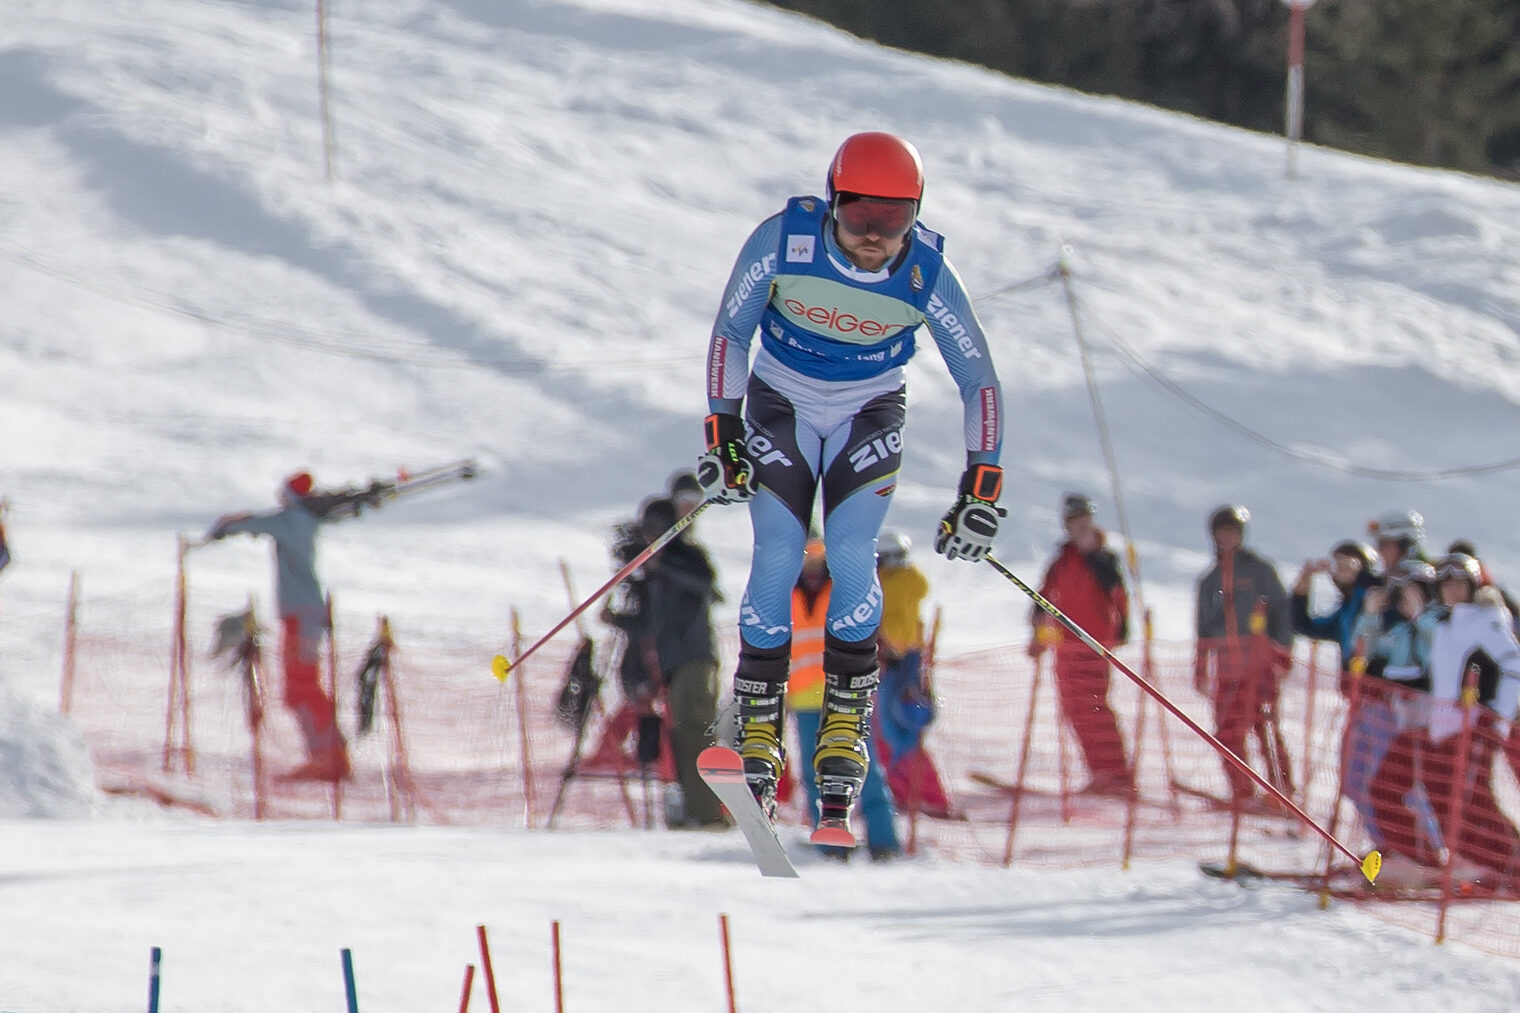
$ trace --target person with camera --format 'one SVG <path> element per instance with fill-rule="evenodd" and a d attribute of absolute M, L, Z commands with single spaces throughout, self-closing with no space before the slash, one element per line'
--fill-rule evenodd
<path fill-rule="evenodd" d="M 1428 666 L 1433 632 L 1439 613 L 1435 604 L 1436 570 L 1419 559 L 1406 559 L 1389 572 L 1381 585 L 1366 591 L 1363 609 L 1354 626 L 1354 636 L 1365 645 L 1365 674 L 1352 693 L 1353 713 L 1348 721 L 1343 782 L 1345 796 L 1352 802 L 1375 846 L 1387 852 L 1391 876 L 1407 878 L 1439 864 L 1444 839 L 1416 762 L 1417 751 L 1424 738 L 1430 710 Z"/>
<path fill-rule="evenodd" d="M 1340 688 L 1343 695 L 1349 694 L 1349 673 L 1356 654 L 1357 640 L 1354 630 L 1368 592 L 1379 585 L 1379 560 L 1373 550 L 1363 543 L 1349 539 L 1336 542 L 1327 558 L 1306 560 L 1292 587 L 1290 606 L 1294 634 L 1315 640 L 1336 643 L 1339 649 Z M 1338 598 L 1334 608 L 1315 614 L 1310 608 L 1313 579 L 1318 573 L 1327 576 Z"/>
<path fill-rule="evenodd" d="M 640 760 L 658 755 L 659 727 L 654 701 L 662 696 L 669 723 L 667 735 L 681 802 L 667 804 L 667 823 L 672 829 L 727 826 L 718 800 L 697 772 L 697 757 L 709 742 L 708 730 L 716 720 L 718 707 L 717 650 L 711 619 L 711 607 L 718 598 L 715 570 L 705 550 L 692 539 L 690 526 L 640 567 L 627 583 L 623 608 L 608 610 L 603 617 L 624 632 L 627 638 L 620 673 L 625 696 L 640 709 Z M 637 528 L 623 529 L 613 556 L 625 565 L 675 524 L 679 508 L 670 497 L 652 497 L 642 505 Z"/>

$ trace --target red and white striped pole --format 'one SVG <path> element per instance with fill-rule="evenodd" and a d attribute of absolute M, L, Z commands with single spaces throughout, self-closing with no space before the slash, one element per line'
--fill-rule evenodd
<path fill-rule="evenodd" d="M 1306 11 L 1316 0 L 1283 0 L 1289 7 L 1288 67 L 1287 78 L 1285 129 L 1287 140 L 1287 153 L 1286 174 L 1290 179 L 1297 176 L 1296 155 L 1297 145 L 1302 135 L 1305 84 L 1304 67 Z"/>

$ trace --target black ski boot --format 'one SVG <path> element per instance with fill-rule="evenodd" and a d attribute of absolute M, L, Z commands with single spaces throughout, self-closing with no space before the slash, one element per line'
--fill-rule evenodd
<path fill-rule="evenodd" d="M 879 673 L 876 662 L 876 638 L 874 634 L 861 642 L 847 642 L 830 635 L 825 636 L 825 657 L 826 684 L 823 710 L 814 756 L 814 769 L 820 797 L 820 830 L 848 832 L 848 817 L 865 781 L 871 762 L 867 744 L 869 725 Z"/>
<path fill-rule="evenodd" d="M 747 784 L 768 819 L 775 819 L 777 785 L 786 759 L 782 736 L 784 724 L 784 695 L 790 656 L 790 641 L 776 648 L 764 649 L 741 643 L 740 659 L 734 682 L 734 694 L 738 709 L 739 730 L 736 750 L 742 759 Z"/>

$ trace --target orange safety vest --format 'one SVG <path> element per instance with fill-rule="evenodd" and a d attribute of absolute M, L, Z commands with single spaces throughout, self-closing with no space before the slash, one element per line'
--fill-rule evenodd
<path fill-rule="evenodd" d="M 792 641 L 790 671 L 787 686 L 787 702 L 792 711 L 821 711 L 823 704 L 825 677 L 823 662 L 830 582 L 820 591 L 809 608 L 808 597 L 801 588 L 794 588 L 792 599 Z"/>

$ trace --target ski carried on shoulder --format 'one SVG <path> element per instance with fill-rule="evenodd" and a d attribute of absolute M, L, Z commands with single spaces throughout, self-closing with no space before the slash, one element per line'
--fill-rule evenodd
<path fill-rule="evenodd" d="M 732 816 L 744 836 L 762 876 L 781 878 L 799 878 L 776 833 L 775 829 L 752 794 L 745 778 L 742 759 L 735 750 L 721 746 L 713 746 L 702 751 L 697 760 L 698 773 Z"/>

